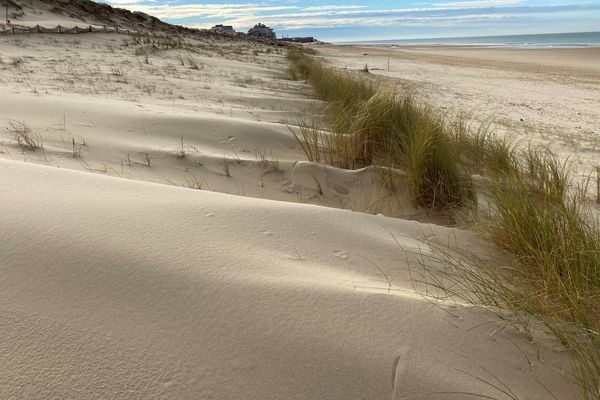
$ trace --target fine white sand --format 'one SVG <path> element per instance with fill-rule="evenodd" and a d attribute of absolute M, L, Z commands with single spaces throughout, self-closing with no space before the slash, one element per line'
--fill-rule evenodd
<path fill-rule="evenodd" d="M 0 398 L 55 399 L 82 398 L 137 399 L 157 398 L 172 399 L 459 399 L 472 397 L 451 392 L 467 392 L 507 399 L 496 387 L 506 386 L 520 398 L 547 399 L 548 394 L 536 378 L 561 398 L 573 398 L 563 370 L 569 367 L 568 358 L 541 335 L 533 345 L 522 335 L 503 328 L 496 316 L 478 308 L 430 302 L 414 294 L 408 271 L 422 259 L 434 268 L 429 245 L 437 244 L 483 252 L 487 245 L 471 233 L 400 220 L 307 205 L 261 200 L 134 181 L 13 161 L 0 161 L 0 193 L 4 204 L 0 211 L 0 328 L 3 333 L 0 343 Z M 383 272 L 394 282 L 390 293 Z"/>
<path fill-rule="evenodd" d="M 476 395 L 502 399 L 576 398 L 568 356 L 549 335 L 536 328 L 533 343 L 491 311 L 451 300 L 439 301 L 423 296 L 425 270 L 438 277 L 439 247 L 454 254 L 469 254 L 491 268 L 507 257 L 476 233 L 374 214 L 436 221 L 411 205 L 403 172 L 397 171 L 395 190 L 386 190 L 376 170 L 344 171 L 307 162 L 292 133 L 298 120 L 320 118 L 324 104 L 309 99 L 308 86 L 287 79 L 285 55 L 279 48 L 243 42 L 194 41 L 194 52 L 133 44 L 130 37 L 112 34 L 0 36 L 0 333 L 0 399 L 469 399 Z M 30 150 L 18 145 L 12 136 L 10 121 L 26 122 L 44 149 Z"/>
<path fill-rule="evenodd" d="M 306 159 L 291 130 L 300 121 L 310 121 L 323 112 L 323 104 L 308 98 L 308 87 L 289 80 L 286 73 L 287 63 L 281 49 L 239 42 L 192 41 L 195 51 L 155 48 L 150 45 L 133 45 L 131 36 L 110 34 L 45 35 L 5 36 L 0 43 L 0 83 L 4 87 L 0 100 L 0 117 L 3 121 L 0 136 L 0 157 L 82 170 L 127 178 L 248 196 L 298 202 L 305 202 L 395 216 L 418 216 L 424 213 L 413 208 L 407 198 L 406 190 L 391 191 L 383 189 L 378 175 L 371 170 L 370 179 L 360 179 L 361 172 L 347 174 L 343 181 L 329 179 L 331 168 L 294 168 L 294 162 Z M 43 143 L 44 151 L 24 151 L 9 135 L 10 121 L 25 122 Z M 197 70 L 190 66 L 190 57 L 197 65 Z M 73 158 L 73 140 L 78 156 Z"/>

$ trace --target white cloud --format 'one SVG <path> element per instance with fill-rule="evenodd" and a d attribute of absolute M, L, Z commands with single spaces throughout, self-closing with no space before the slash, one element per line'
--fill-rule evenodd
<path fill-rule="evenodd" d="M 277 6 L 270 2 L 205 4 L 158 3 L 154 0 L 110 0 L 110 4 L 118 4 L 136 11 L 141 11 L 160 18 L 175 21 L 185 18 L 195 21 L 194 27 L 207 28 L 213 25 L 216 21 L 230 25 L 240 30 L 247 29 L 259 21 L 280 29 L 284 27 L 289 30 L 308 28 L 315 29 L 328 27 L 369 26 L 451 26 L 479 22 L 488 22 L 515 18 L 532 13 L 556 12 L 556 5 L 538 6 L 532 11 L 526 0 L 448 0 L 443 3 L 421 3 L 421 7 L 403 8 L 374 9 L 364 5 L 337 5 L 301 6 L 302 2 L 290 1 Z M 558 7 L 562 9 L 578 6 L 565 4 Z"/>
<path fill-rule="evenodd" d="M 497 21 L 515 16 L 514 14 L 474 14 L 472 15 L 465 15 L 434 17 L 426 16 L 419 17 L 399 16 L 384 16 L 374 17 L 352 18 L 345 17 L 324 18 L 317 16 L 301 18 L 282 15 L 263 17 L 260 21 L 277 28 L 284 27 L 289 30 L 300 29 L 307 29 L 330 28 L 348 26 L 391 26 L 401 24 L 405 26 L 448 26 L 471 22 Z M 256 17 L 241 17 L 235 19 L 227 20 L 227 24 L 232 24 L 238 27 L 248 27 L 253 25 L 256 21 Z M 198 28 L 205 28 L 209 25 L 197 25 Z"/>
<path fill-rule="evenodd" d="M 169 4 L 153 5 L 137 2 L 131 4 L 131 0 L 110 0 L 111 5 L 121 1 L 120 6 L 126 6 L 133 11 L 140 11 L 164 19 L 179 19 L 191 17 L 218 18 L 224 18 L 245 15 L 257 15 L 258 13 L 265 12 L 291 10 L 299 10 L 298 6 L 269 6 L 251 3 L 241 4 L 193 4 L 173 5 Z"/>
<path fill-rule="evenodd" d="M 466 1 L 460 1 L 441 3 L 432 3 L 432 5 L 440 7 L 447 7 L 470 8 L 478 8 L 501 7 L 512 6 L 524 4 L 524 0 L 468 0 Z"/>
<path fill-rule="evenodd" d="M 315 6 L 303 8 L 304 11 L 309 11 L 330 10 L 342 10 L 359 9 L 363 9 L 368 8 L 368 6 L 352 5 L 324 5 L 320 6 Z"/>

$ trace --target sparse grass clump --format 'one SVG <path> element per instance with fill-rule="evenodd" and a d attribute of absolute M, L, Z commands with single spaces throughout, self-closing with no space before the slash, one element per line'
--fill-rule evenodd
<path fill-rule="evenodd" d="M 203 64 L 199 63 L 194 57 L 189 56 L 187 59 L 188 64 L 192 70 L 199 70 L 204 68 Z"/>
<path fill-rule="evenodd" d="M 75 158 L 80 158 L 81 156 L 81 147 L 82 145 L 75 142 L 75 138 L 72 138 L 72 157 Z"/>
<path fill-rule="evenodd" d="M 151 167 L 152 165 L 152 156 L 150 152 L 148 151 L 144 151 L 142 154 L 143 158 L 143 162 L 147 167 Z M 131 161 L 129 159 L 129 152 L 127 155 L 128 161 L 130 166 L 131 165 Z"/>
<path fill-rule="evenodd" d="M 224 157 L 223 162 L 224 175 L 227 177 L 231 177 L 230 166 L 230 161 L 227 159 L 229 158 Z"/>
<path fill-rule="evenodd" d="M 8 130 L 10 135 L 15 142 L 20 146 L 26 149 L 31 150 L 36 150 L 42 148 L 42 141 L 41 136 L 33 132 L 32 128 L 24 122 L 18 121 L 9 121 L 9 126 Z"/>
<path fill-rule="evenodd" d="M 184 135 L 181 135 L 180 138 L 178 148 L 176 152 L 176 157 L 179 159 L 185 159 L 186 157 L 186 147 L 184 143 Z"/>

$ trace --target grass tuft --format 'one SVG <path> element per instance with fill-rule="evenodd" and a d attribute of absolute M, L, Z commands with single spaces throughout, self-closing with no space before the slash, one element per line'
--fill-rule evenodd
<path fill-rule="evenodd" d="M 327 112 L 332 122 L 332 132 L 326 132 L 307 124 L 300 124 L 300 133 L 295 136 L 310 161 L 329 163 L 344 168 L 358 168 L 371 165 L 387 167 L 403 167 L 410 171 L 414 201 L 417 205 L 429 208 L 446 209 L 464 206 L 475 198 L 469 173 L 462 167 L 444 119 L 430 108 L 420 105 L 411 96 L 383 90 L 376 90 L 370 83 L 337 72 L 323 66 L 317 61 L 297 51 L 291 51 L 288 56 L 291 62 L 290 74 L 293 78 L 307 80 L 313 87 L 317 97 L 328 102 Z"/>
<path fill-rule="evenodd" d="M 15 142 L 20 146 L 26 149 L 31 150 L 36 150 L 42 148 L 42 140 L 40 135 L 35 134 L 30 126 L 24 122 L 18 121 L 9 121 L 9 126 L 8 130 L 10 135 Z"/>

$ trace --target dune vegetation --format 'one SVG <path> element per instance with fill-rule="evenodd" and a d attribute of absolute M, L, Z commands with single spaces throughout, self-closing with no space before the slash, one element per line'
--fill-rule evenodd
<path fill-rule="evenodd" d="M 327 112 L 331 120 L 331 132 L 323 134 L 319 126 L 303 124 L 300 143 L 305 149 L 313 149 L 313 155 L 308 158 L 320 157 L 319 152 L 324 151 L 323 158 L 332 164 L 344 168 L 357 168 L 373 164 L 407 169 L 411 174 L 413 196 L 416 204 L 430 208 L 446 209 L 465 205 L 473 200 L 473 186 L 468 172 L 454 155 L 459 154 L 449 136 L 442 115 L 416 102 L 410 96 L 378 89 L 370 83 L 337 73 L 323 66 L 313 59 L 297 51 L 291 51 L 289 56 L 292 61 L 292 77 L 309 80 L 318 98 L 328 102 Z M 328 143 L 321 151 L 319 141 Z"/>
<path fill-rule="evenodd" d="M 532 316 L 544 323 L 571 352 L 584 399 L 600 399 L 600 231 L 586 195 L 587 187 L 574 181 L 569 163 L 562 161 L 548 150 L 523 145 L 508 138 L 495 135 L 487 124 L 474 131 L 463 120 L 453 120 L 410 95 L 396 89 L 379 88 L 364 72 L 349 73 L 331 69 L 306 52 L 292 49 L 288 54 L 291 78 L 309 82 L 317 98 L 326 102 L 326 128 L 317 123 L 303 123 L 297 138 L 309 160 L 351 169 L 372 165 L 406 170 L 410 174 L 411 192 L 416 206 L 440 210 L 471 209 L 477 216 L 472 228 L 480 229 L 496 243 L 513 255 L 514 264 L 494 269 L 484 266 L 475 273 L 447 255 L 453 290 L 439 281 L 428 283 L 454 293 L 461 293 L 455 288 L 462 285 L 470 294 L 462 299 L 512 311 L 512 321 L 528 333 Z M 480 197 L 485 199 L 485 207 L 477 204 Z M 477 185 L 472 180 L 476 173 L 480 178 Z"/>

